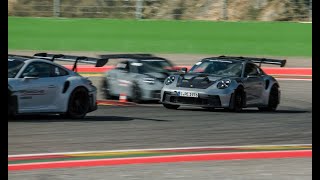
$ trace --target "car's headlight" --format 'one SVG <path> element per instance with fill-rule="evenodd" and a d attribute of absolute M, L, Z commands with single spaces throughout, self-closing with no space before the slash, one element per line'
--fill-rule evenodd
<path fill-rule="evenodd" d="M 143 78 L 143 82 L 150 84 L 154 84 L 156 79 L 155 78 L 147 77 L 145 78 Z"/>
<path fill-rule="evenodd" d="M 168 85 L 169 85 L 174 82 L 175 78 L 174 76 L 170 76 L 165 80 L 165 84 Z"/>
<path fill-rule="evenodd" d="M 228 80 L 222 80 L 217 83 L 217 88 L 220 89 L 224 89 L 229 87 L 231 83 L 231 80 L 227 79 Z"/>

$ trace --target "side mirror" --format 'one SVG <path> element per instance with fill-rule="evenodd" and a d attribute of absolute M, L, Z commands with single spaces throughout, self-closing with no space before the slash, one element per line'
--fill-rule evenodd
<path fill-rule="evenodd" d="M 184 67 L 182 68 L 181 68 L 180 72 L 184 74 L 188 72 L 187 71 L 188 69 Z"/>
<path fill-rule="evenodd" d="M 247 75 L 247 78 L 257 78 L 259 76 L 256 75 L 251 74 Z"/>
<path fill-rule="evenodd" d="M 39 73 L 37 72 L 27 72 L 29 73 L 24 73 L 23 75 L 24 79 L 38 79 L 39 77 Z"/>

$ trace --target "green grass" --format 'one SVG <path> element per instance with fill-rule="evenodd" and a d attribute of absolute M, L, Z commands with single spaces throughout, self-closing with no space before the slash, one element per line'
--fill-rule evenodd
<path fill-rule="evenodd" d="M 298 56 L 311 57 L 312 53 L 312 24 L 306 24 L 290 22 L 221 22 L 199 21 L 182 21 L 148 20 L 120 20 L 98 19 L 30 18 L 8 17 L 8 46 L 9 50 L 34 50 L 77 51 L 97 51 L 120 52 L 142 52 L 165 53 L 212 54 L 237 55 L 255 55 L 278 56 Z"/>

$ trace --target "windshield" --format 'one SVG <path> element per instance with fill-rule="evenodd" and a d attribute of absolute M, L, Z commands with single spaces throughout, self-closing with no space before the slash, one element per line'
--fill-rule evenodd
<path fill-rule="evenodd" d="M 242 63 L 238 61 L 218 60 L 209 60 L 207 61 L 199 62 L 194 65 L 190 70 L 189 73 L 203 73 L 212 75 L 223 76 L 234 76 L 239 77 L 241 76 L 242 68 Z"/>
<path fill-rule="evenodd" d="M 23 61 L 15 60 L 8 60 L 8 78 L 14 78 L 18 73 L 22 67 L 23 67 L 24 63 Z"/>
<path fill-rule="evenodd" d="M 174 70 L 173 66 L 168 62 L 164 60 L 152 59 L 154 60 L 141 60 L 141 66 L 139 66 L 139 73 L 145 74 L 143 73 L 158 72 L 169 72 Z"/>

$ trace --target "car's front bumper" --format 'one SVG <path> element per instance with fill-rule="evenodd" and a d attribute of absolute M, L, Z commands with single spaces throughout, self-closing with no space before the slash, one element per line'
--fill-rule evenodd
<path fill-rule="evenodd" d="M 98 109 L 97 102 L 97 91 L 91 91 L 93 92 L 89 93 L 89 104 L 90 104 L 89 108 L 88 113 L 94 111 Z"/>
<path fill-rule="evenodd" d="M 186 97 L 178 96 L 177 92 L 172 90 L 166 91 L 165 89 L 162 93 L 162 97 L 161 102 L 165 104 L 180 105 L 194 106 L 205 107 L 226 108 L 228 108 L 230 104 L 230 100 L 232 96 L 233 92 L 228 91 L 224 93 L 213 93 L 199 92 L 199 96 L 197 97 Z"/>
<path fill-rule="evenodd" d="M 147 101 L 148 100 L 152 101 L 153 100 L 157 100 L 159 101 L 161 97 L 161 90 L 153 90 L 147 89 L 149 90 L 144 89 L 143 92 L 143 94 L 142 99 Z"/>

